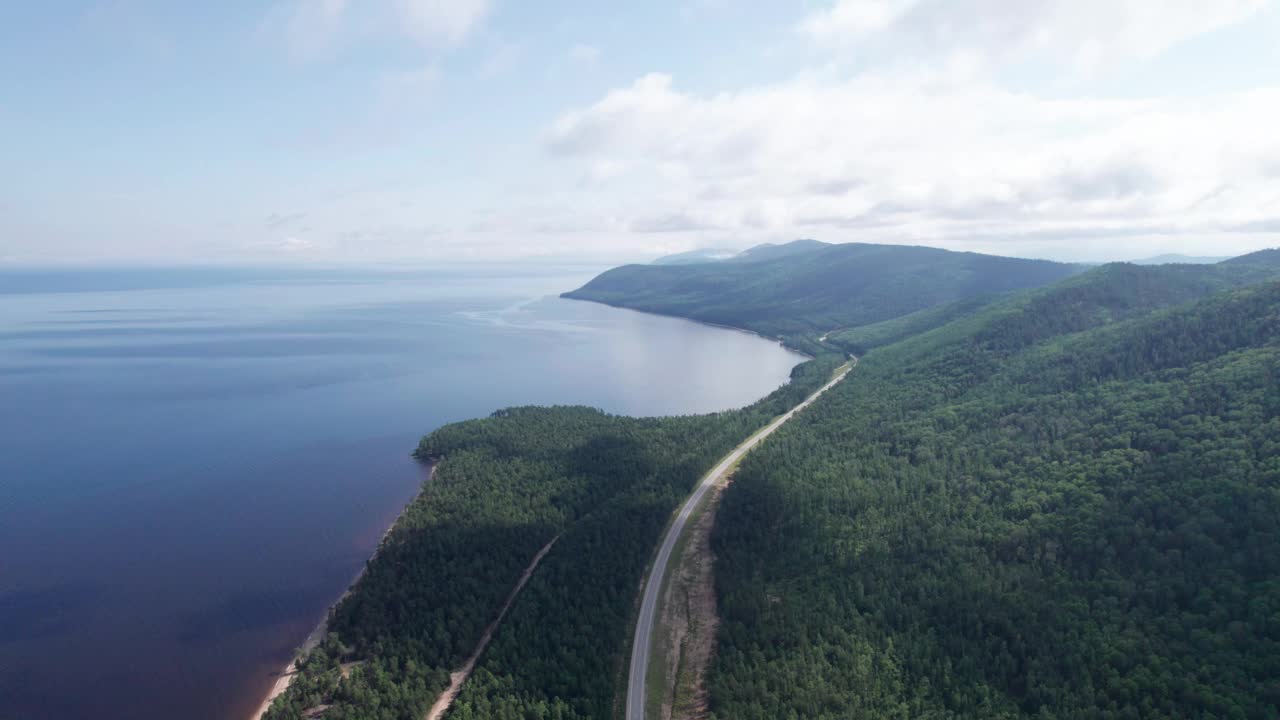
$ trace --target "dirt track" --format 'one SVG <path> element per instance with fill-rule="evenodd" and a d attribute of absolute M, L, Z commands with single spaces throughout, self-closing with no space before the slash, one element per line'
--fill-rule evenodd
<path fill-rule="evenodd" d="M 490 642 L 493 635 L 518 595 L 530 578 L 534 570 L 558 540 L 558 536 L 545 545 L 534 557 L 522 574 L 496 617 L 485 630 L 475 650 L 460 669 L 452 673 L 449 687 L 444 691 L 425 716 L 425 720 L 440 720 L 447 711 L 460 692 L 465 681 L 470 677 L 478 660 Z"/>

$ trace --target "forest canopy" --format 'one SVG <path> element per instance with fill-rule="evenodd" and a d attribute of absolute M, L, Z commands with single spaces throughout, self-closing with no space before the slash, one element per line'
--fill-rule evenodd
<path fill-rule="evenodd" d="M 580 407 L 516 408 L 439 429 L 422 440 L 417 455 L 439 461 L 434 478 L 405 512 L 352 594 L 332 612 L 332 631 L 268 718 L 294 720 L 317 710 L 335 719 L 418 719 L 448 681 L 533 555 L 556 538 L 449 714 L 458 719 L 618 718 L 634 604 L 643 570 L 672 510 L 718 457 L 826 381 L 848 352 L 862 356 L 856 371 L 745 458 L 720 508 L 712 540 L 721 624 L 708 677 L 710 716 L 722 720 L 793 718 L 1270 718 L 1280 716 L 1280 257 L 1273 250 L 1214 265 L 1082 267 L 916 248 L 808 243 L 769 247 L 736 261 L 617 268 L 568 296 L 730 324 L 783 338 L 817 356 L 775 393 L 742 411 L 678 418 L 624 418 Z"/>
<path fill-rule="evenodd" d="M 319 707 L 330 720 L 419 720 L 448 683 L 449 673 L 461 666 L 531 559 L 548 541 L 559 538 L 515 603 L 452 712 L 451 717 L 608 718 L 618 693 L 635 589 L 669 514 L 704 473 L 744 438 L 824 384 L 843 357 L 828 355 L 796 367 L 789 383 L 748 408 L 709 415 L 660 418 L 623 418 L 585 407 L 515 408 L 495 412 L 491 417 L 444 426 L 424 438 L 414 454 L 437 464 L 433 476 L 397 522 L 352 592 L 332 611 L 329 638 L 301 663 L 301 672 L 284 695 L 273 704 L 266 720 L 298 720 Z"/>
<path fill-rule="evenodd" d="M 1280 716 L 1280 414 L 1280 282 L 1212 296 L 1189 306 L 1181 301 L 1216 289 L 1188 282 L 1181 270 L 1117 267 L 1102 269 L 867 354 L 857 372 L 745 461 L 720 510 L 714 544 L 718 556 L 717 591 L 725 617 L 710 681 L 713 716 L 726 719 L 980 717 L 1035 718 L 1266 718 Z"/>

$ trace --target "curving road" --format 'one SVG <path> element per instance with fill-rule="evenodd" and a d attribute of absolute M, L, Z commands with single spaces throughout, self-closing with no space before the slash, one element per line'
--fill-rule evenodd
<path fill-rule="evenodd" d="M 625 718 L 629 720 L 645 720 L 647 694 L 646 690 L 647 674 L 659 596 L 670 558 L 676 544 L 683 532 L 687 521 L 710 488 L 727 475 L 742 457 L 797 413 L 811 404 L 823 393 L 844 379 L 856 363 L 856 358 L 839 370 L 834 378 L 799 404 L 751 436 L 721 460 L 702 480 L 683 505 L 665 535 L 656 558 L 645 580 L 642 603 L 636 625 L 629 670 Z"/>

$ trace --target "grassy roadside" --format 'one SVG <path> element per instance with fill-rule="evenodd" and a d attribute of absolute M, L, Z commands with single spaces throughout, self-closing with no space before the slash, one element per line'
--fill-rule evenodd
<path fill-rule="evenodd" d="M 671 587 L 676 583 L 685 582 L 684 569 L 690 561 L 690 547 L 698 532 L 710 533 L 710 525 L 704 526 L 703 521 L 708 513 L 714 516 L 720 500 L 747 453 L 725 470 L 715 489 L 708 491 L 691 513 L 683 531 L 677 540 L 660 585 L 656 615 L 659 620 L 654 625 L 650 639 L 652 649 L 646 674 L 646 720 L 663 720 L 662 707 L 669 700 L 673 709 L 677 710 L 692 701 L 699 681 L 698 669 L 687 666 L 686 649 L 691 646 L 691 639 L 696 639 L 694 618 L 690 617 L 690 633 L 680 648 L 673 647 L 673 635 L 666 630 L 667 620 L 674 616 L 668 602 L 678 597 L 687 597 L 691 587 Z M 828 379 L 833 380 L 852 369 L 858 361 L 852 359 L 833 370 Z M 742 442 L 746 445 L 767 431 L 780 413 Z M 665 537 L 680 510 L 679 506 L 673 513 L 660 537 Z M 651 560 L 645 576 L 653 569 Z M 714 652 L 714 636 L 710 640 Z M 673 653 L 679 653 L 681 657 L 673 658 Z M 674 672 L 667 672 L 674 665 Z"/>
<path fill-rule="evenodd" d="M 672 557 L 663 576 L 660 597 L 666 592 L 672 575 L 672 567 L 681 567 L 689 537 L 688 528 L 695 525 L 707 510 L 713 498 L 717 501 L 723 489 L 707 494 L 695 509 L 686 525 L 686 532 L 681 535 L 673 549 Z M 637 623 L 647 581 L 651 573 L 662 542 L 684 506 L 683 501 L 671 511 L 637 585 L 628 627 L 634 628 Z M 624 649 L 613 672 L 618 679 L 618 694 L 614 702 L 614 717 L 620 719 L 625 718 L 626 697 L 628 689 L 627 679 L 634 642 L 634 633 L 628 633 Z M 649 700 L 646 704 L 647 714 L 653 715 L 649 710 L 655 706 L 654 684 L 655 668 L 661 674 L 660 666 L 655 666 L 655 656 L 651 656 L 646 681 L 646 690 Z M 763 425 L 741 442 L 746 443 L 762 432 L 780 415 L 771 418 Z M 707 479 L 704 474 L 689 491 L 693 492 Z M 731 477 L 739 464 L 735 463 L 726 473 L 726 477 Z M 658 682 L 657 692 L 662 694 L 664 683 Z M 665 649 L 660 652 L 660 657 L 666 657 L 668 653 Z M 657 704 L 660 709 L 661 695 L 657 695 Z M 713 465 L 708 474 L 715 469 Z"/>
<path fill-rule="evenodd" d="M 685 506 L 687 499 L 673 508 L 658 536 L 659 540 L 652 549 L 636 589 L 628 626 L 633 629 L 628 635 L 619 663 L 611 670 L 618 681 L 611 715 L 616 718 L 625 718 L 630 659 L 634 650 L 634 630 L 638 620 L 649 578 L 666 537 Z M 696 525 L 706 511 L 711 498 L 720 494 L 721 490 L 707 492 L 691 513 L 684 530 L 676 540 L 659 586 L 659 600 L 667 592 L 672 574 L 672 560 L 676 560 L 676 568 L 682 564 L 688 544 L 689 523 Z M 805 395 L 781 412 L 772 416 L 728 452 L 733 453 L 744 445 L 757 442 L 761 435 L 768 433 L 771 426 L 794 408 L 808 400 L 814 393 L 849 369 L 857 360 L 830 367 L 828 374 L 816 387 L 811 383 Z M 651 658 L 646 673 L 646 715 L 650 714 L 653 705 L 651 692 L 653 663 Z M 691 486 L 689 492 L 694 493 L 720 465 L 717 461 Z M 721 472 L 722 478 L 730 477 L 737 468 L 739 460 Z M 811 363 L 822 363 L 825 359 L 819 358 L 798 366 L 803 368 Z M 825 361 L 830 362 L 833 354 L 827 354 Z M 807 382 L 817 384 L 815 379 L 808 377 Z M 793 370 L 792 384 L 798 380 Z M 650 635 L 650 648 L 654 647 Z M 785 389 L 785 384 L 775 395 Z M 659 653 L 665 657 L 667 653 Z"/>
<path fill-rule="evenodd" d="M 687 577 L 688 566 L 699 560 L 692 556 L 695 540 L 702 540 L 697 545 L 704 545 L 707 538 L 700 538 L 699 533 L 709 533 L 710 527 L 704 526 L 709 514 L 713 519 L 720 500 L 736 469 L 736 464 L 725 474 L 725 479 L 706 495 L 692 514 L 674 549 L 660 590 L 658 612 L 659 621 L 653 628 L 652 648 L 646 682 L 647 687 L 646 720 L 662 720 L 662 707 L 669 703 L 673 709 L 678 709 L 690 703 L 698 681 L 697 668 L 690 667 L 687 649 L 695 639 L 700 639 L 697 633 L 706 631 L 706 618 L 700 623 L 692 616 L 688 617 L 689 633 L 679 647 L 675 647 L 674 638 L 668 627 L 676 610 L 670 605 L 687 599 L 697 578 Z"/>
<path fill-rule="evenodd" d="M 673 575 L 673 568 L 682 567 L 690 535 L 689 528 L 694 527 L 711 507 L 713 500 L 717 502 L 723 492 L 722 488 L 706 495 L 694 510 L 686 524 L 686 530 L 678 539 L 661 581 L 659 597 L 663 598 L 667 592 Z M 662 661 L 670 654 L 669 642 L 660 642 L 657 646 L 658 652 L 651 655 L 646 680 L 646 716 L 659 717 L 661 705 L 666 693 L 665 673 L 662 668 Z M 665 538 L 683 507 L 683 502 L 673 509 L 661 533 L 638 585 L 629 627 L 635 628 L 646 585 L 661 545 L 661 538 Z M 634 639 L 630 634 L 622 660 L 616 671 L 621 680 L 619 694 L 615 702 L 615 717 L 624 718 L 627 689 L 627 677 Z M 748 442 L 767 429 L 781 414 L 773 417 L 739 444 Z M 740 463 L 734 463 L 725 473 L 725 478 L 731 478 Z M 706 479 L 705 474 L 689 492 L 696 490 Z M 843 365 L 833 373 L 833 377 L 843 369 Z"/>

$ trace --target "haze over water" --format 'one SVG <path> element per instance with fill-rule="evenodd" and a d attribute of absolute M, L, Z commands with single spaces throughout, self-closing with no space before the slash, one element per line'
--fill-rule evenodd
<path fill-rule="evenodd" d="M 746 405 L 780 385 L 800 357 L 751 335 L 553 297 L 589 279 L 591 268 L 517 273 L 162 270 L 118 272 L 0 272 L 0 712 L 4 718 L 240 718 L 252 711 L 288 657 L 358 570 L 425 475 L 408 456 L 420 435 L 442 424 L 521 404 L 586 404 L 633 415 L 700 413 Z"/>

